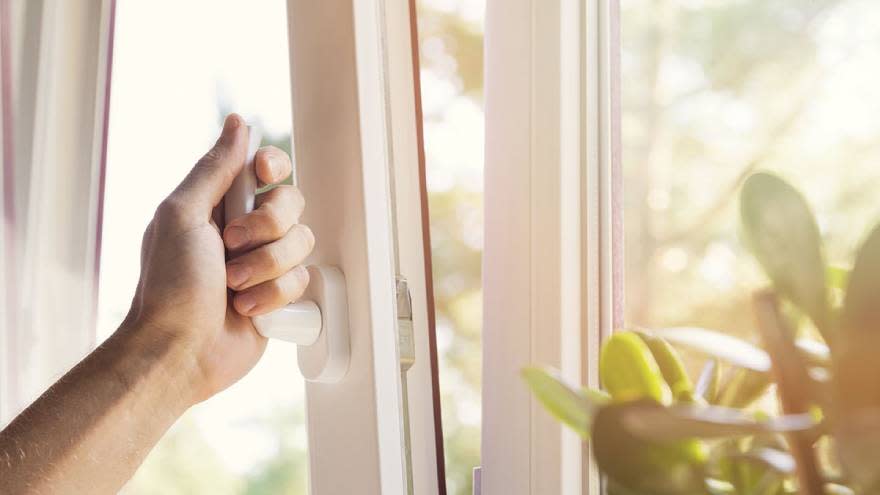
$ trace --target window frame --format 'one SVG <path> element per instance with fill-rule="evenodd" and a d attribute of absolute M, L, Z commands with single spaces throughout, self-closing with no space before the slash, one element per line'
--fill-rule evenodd
<path fill-rule="evenodd" d="M 533 364 L 555 366 L 570 383 L 598 387 L 598 352 L 602 339 L 622 323 L 622 244 L 618 69 L 619 45 L 617 0 L 519 0 L 511 2 L 488 2 L 486 34 L 486 228 L 484 258 L 483 418 L 481 484 L 474 489 L 487 493 L 536 494 L 602 494 L 601 478 L 590 458 L 589 446 L 551 417 L 531 395 L 520 378 L 520 369 Z"/>
<path fill-rule="evenodd" d="M 318 204 L 322 198 L 341 198 L 337 208 L 307 208 L 302 221 L 310 225 L 319 241 L 310 262 L 337 265 L 345 272 L 348 291 L 352 349 L 350 370 L 340 384 L 306 383 L 306 407 L 311 493 L 445 494 L 436 371 L 436 357 L 429 295 L 430 267 L 421 131 L 418 119 L 417 66 L 413 6 L 409 0 L 288 0 L 293 118 L 293 157 L 299 186 L 310 204 Z M 415 362 L 403 384 L 397 331 L 397 314 L 396 276 L 406 277 L 412 298 Z"/>

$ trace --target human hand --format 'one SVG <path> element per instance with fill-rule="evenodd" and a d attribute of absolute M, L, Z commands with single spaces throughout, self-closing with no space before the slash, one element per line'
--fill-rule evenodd
<path fill-rule="evenodd" d="M 223 132 L 215 145 L 196 165 L 180 185 L 160 205 L 144 236 L 141 260 L 141 276 L 131 310 L 121 331 L 130 329 L 156 339 L 169 339 L 176 345 L 184 346 L 192 361 L 192 370 L 183 370 L 193 389 L 193 402 L 201 401 L 224 389 L 245 375 L 259 361 L 267 342 L 254 328 L 249 317 L 270 312 L 298 299 L 308 285 L 308 272 L 301 264 L 312 250 L 314 239 L 309 228 L 297 223 L 304 206 L 302 195 L 294 186 L 280 185 L 257 197 L 256 208 L 250 213 L 234 220 L 224 227 L 222 219 L 222 198 L 244 165 L 247 143 L 247 129 L 240 117 L 232 113 L 225 121 Z M 258 179 L 267 184 L 276 184 L 289 176 L 292 167 L 289 157 L 276 147 L 264 147 L 257 152 L 254 164 Z M 227 263 L 224 248 L 230 252 Z"/>

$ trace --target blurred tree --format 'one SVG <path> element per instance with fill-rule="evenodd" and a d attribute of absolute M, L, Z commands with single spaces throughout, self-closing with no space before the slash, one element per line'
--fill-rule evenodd
<path fill-rule="evenodd" d="M 880 12 L 878 3 L 859 0 L 816 0 L 797 2 L 782 0 L 622 0 L 622 91 L 625 197 L 627 323 L 635 326 L 701 325 L 750 336 L 753 322 L 747 296 L 748 289 L 764 282 L 737 237 L 736 193 L 743 179 L 757 168 L 778 171 L 815 198 L 823 234 L 829 243 L 831 260 L 847 257 L 877 209 L 869 192 L 880 185 L 880 172 L 872 165 L 880 156 L 880 128 L 871 116 L 880 105 L 880 96 L 872 90 L 880 81 L 872 48 L 880 38 L 876 25 Z"/>

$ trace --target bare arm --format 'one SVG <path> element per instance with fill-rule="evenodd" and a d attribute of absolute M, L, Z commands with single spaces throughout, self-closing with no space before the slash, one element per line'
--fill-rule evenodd
<path fill-rule="evenodd" d="M 124 485 L 159 439 L 186 409 L 235 383 L 257 363 L 267 343 L 252 326 L 249 316 L 270 312 L 300 297 L 308 282 L 307 272 L 299 265 L 309 253 L 314 242 L 307 227 L 296 224 L 304 203 L 293 186 L 280 186 L 262 197 L 256 210 L 221 229 L 215 221 L 222 197 L 244 162 L 247 132 L 239 116 L 229 116 L 220 139 L 162 205 L 144 235 L 141 276 L 131 309 L 124 323 L 108 340 L 63 377 L 0 433 L 0 493 L 95 493 L 115 493 Z M 266 148 L 257 153 L 257 175 L 266 183 L 279 182 L 291 172 L 290 160 L 278 149 Z M 225 249 L 233 254 L 226 260 Z"/>
<path fill-rule="evenodd" d="M 135 471 L 151 448 L 171 425 L 193 402 L 192 389 L 197 382 L 195 362 L 187 351 L 169 339 L 157 339 L 147 330 L 139 328 L 123 328 L 54 385 L 0 434 L 0 477 L 5 493 L 115 493 Z"/>

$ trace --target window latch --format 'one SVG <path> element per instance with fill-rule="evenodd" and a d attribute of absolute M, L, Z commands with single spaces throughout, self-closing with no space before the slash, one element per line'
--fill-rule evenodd
<path fill-rule="evenodd" d="M 413 321 L 412 300 L 407 281 L 404 277 L 398 275 L 396 281 L 397 328 L 398 334 L 398 346 L 400 358 L 400 364 L 401 372 L 406 372 L 411 368 L 415 361 L 415 351 Z"/>
<path fill-rule="evenodd" d="M 253 317 L 252 322 L 259 333 L 268 338 L 274 338 L 298 344 L 298 365 L 306 381 L 333 383 L 340 381 L 348 371 L 350 358 L 350 341 L 346 285 L 344 275 L 336 266 L 314 265 L 308 267 L 311 282 L 301 300 L 268 314 Z M 252 126 L 248 126 L 248 147 L 245 165 L 224 197 L 224 214 L 227 222 L 244 215 L 253 210 L 258 183 L 254 167 L 254 158 L 261 141 L 261 133 Z"/>

